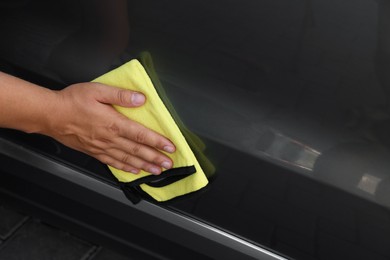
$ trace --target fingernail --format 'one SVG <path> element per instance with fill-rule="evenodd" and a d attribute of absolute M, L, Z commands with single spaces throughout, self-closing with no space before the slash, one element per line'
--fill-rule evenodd
<path fill-rule="evenodd" d="M 170 169 L 172 167 L 170 162 L 168 161 L 163 161 L 165 162 L 161 163 L 161 166 L 166 169 Z"/>
<path fill-rule="evenodd" d="M 175 152 L 175 148 L 172 146 L 165 146 L 163 147 L 164 151 L 165 151 L 169 153 L 171 153 Z"/>
<path fill-rule="evenodd" d="M 129 171 L 134 174 L 138 174 L 139 172 L 139 170 L 133 169 Z"/>
<path fill-rule="evenodd" d="M 132 104 L 135 105 L 142 105 L 145 101 L 145 96 L 143 94 L 139 93 L 133 93 L 131 99 Z"/>
<path fill-rule="evenodd" d="M 151 167 L 150 169 L 149 167 L 149 172 L 153 174 L 160 174 L 161 170 L 159 168 L 155 167 Z"/>

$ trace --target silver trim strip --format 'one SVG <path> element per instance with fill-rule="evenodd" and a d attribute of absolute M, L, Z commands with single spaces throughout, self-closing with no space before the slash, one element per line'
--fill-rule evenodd
<path fill-rule="evenodd" d="M 47 171 L 50 169 L 50 173 L 58 177 L 102 195 L 131 207 L 134 207 L 143 212 L 158 218 L 171 224 L 194 233 L 229 248 L 248 256 L 256 259 L 277 260 L 284 260 L 287 259 L 256 245 L 218 229 L 205 223 L 199 221 L 166 209 L 152 203 L 146 201 L 142 201 L 138 204 L 134 205 L 126 198 L 121 190 L 104 182 L 85 174 L 82 174 L 74 169 L 36 153 L 19 145 L 17 145 L 0 137 L 0 153 L 15 159 L 33 167 Z"/>

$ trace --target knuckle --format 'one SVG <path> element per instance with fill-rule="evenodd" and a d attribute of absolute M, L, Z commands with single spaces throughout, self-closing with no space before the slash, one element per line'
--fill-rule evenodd
<path fill-rule="evenodd" d="M 134 155 L 139 155 L 141 150 L 141 145 L 139 144 L 135 144 L 131 149 L 131 153 Z"/>
<path fill-rule="evenodd" d="M 145 143 L 145 142 L 147 139 L 148 135 L 146 131 L 145 130 L 141 130 L 140 132 L 139 130 L 136 136 L 136 142 L 141 143 Z"/>
<path fill-rule="evenodd" d="M 120 131 L 120 129 L 118 125 L 114 123 L 112 123 L 107 127 L 109 132 L 115 135 L 118 135 Z"/>
<path fill-rule="evenodd" d="M 149 163 L 143 163 L 141 167 L 141 169 L 147 172 L 148 172 L 151 167 L 153 167 L 153 165 Z"/>
<path fill-rule="evenodd" d="M 126 163 L 128 163 L 130 158 L 130 155 L 126 153 L 123 153 L 122 157 L 121 158 L 121 162 Z"/>
<path fill-rule="evenodd" d="M 168 160 L 161 156 L 154 156 L 154 158 L 150 161 L 154 164 L 157 165 L 161 165 L 162 162 L 167 161 L 168 161 Z"/>
<path fill-rule="evenodd" d="M 120 90 L 117 91 L 117 97 L 118 101 L 122 104 L 126 104 L 128 103 L 126 98 L 127 94 L 126 96 L 127 91 L 125 90 L 120 89 Z"/>

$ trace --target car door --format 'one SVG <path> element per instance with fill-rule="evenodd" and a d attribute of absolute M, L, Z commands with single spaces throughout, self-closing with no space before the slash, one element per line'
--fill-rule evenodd
<path fill-rule="evenodd" d="M 133 1 L 113 3 L 108 1 L 61 2 L 62 8 L 53 9 L 47 1 L 23 2 L 3 17 L 3 24 L 15 26 L 3 28 L 7 36 L 0 51 L 4 67 L 8 71 L 52 88 L 61 88 L 73 82 L 87 81 L 137 56 L 142 51 L 150 52 L 158 76 L 182 122 L 204 142 L 204 151 L 216 170 L 206 190 L 184 199 L 161 205 L 144 201 L 135 206 L 126 200 L 104 165 L 42 136 L 32 136 L 8 130 L 1 131 L 2 171 L 7 173 L 7 189 L 28 196 L 13 186 L 13 177 L 34 183 L 40 187 L 108 215 L 109 220 L 120 218 L 116 227 L 100 227 L 125 240 L 131 241 L 131 235 L 118 232 L 124 225 L 152 237 L 163 238 L 168 247 L 178 250 L 163 250 L 144 241 L 139 246 L 156 254 L 179 259 L 183 254 L 220 259 L 389 259 L 388 241 L 390 232 L 389 205 L 389 186 L 390 156 L 389 152 L 388 61 L 389 5 L 387 0 L 336 1 L 314 0 L 246 1 L 192 1 Z M 32 26 L 25 33 L 31 40 L 29 45 L 13 34 L 27 22 Z M 35 175 L 26 175 L 23 169 L 34 169 Z M 61 9 L 70 13 L 66 16 L 57 16 Z M 47 205 L 62 210 L 47 201 Z M 12 159 L 14 165 L 5 163 Z"/>

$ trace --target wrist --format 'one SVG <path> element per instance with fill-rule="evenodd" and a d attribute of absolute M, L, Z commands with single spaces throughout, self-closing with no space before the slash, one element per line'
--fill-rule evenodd
<path fill-rule="evenodd" d="M 58 101 L 58 91 L 54 91 L 34 84 L 13 76 L 0 72 L 0 127 L 16 129 L 28 133 L 40 133 L 45 134 L 50 131 L 52 124 L 53 113 L 56 114 L 56 104 Z"/>
<path fill-rule="evenodd" d="M 56 107 L 57 102 L 58 104 L 58 95 L 56 91 L 41 87 L 36 90 L 36 95 L 34 95 L 34 100 L 31 100 L 29 103 L 32 109 L 27 115 L 29 114 L 29 119 L 24 120 L 25 124 L 22 124 L 22 131 L 29 133 L 43 134 L 51 136 L 52 129 L 55 124 L 54 120 L 58 117 L 58 113 Z"/>
<path fill-rule="evenodd" d="M 37 133 L 42 134 L 53 137 L 55 136 L 56 129 L 60 120 L 62 118 L 60 110 L 61 106 L 61 99 L 59 91 L 50 90 L 45 88 L 46 93 L 42 93 L 45 98 L 41 107 L 40 106 L 41 112 L 36 114 L 36 118 L 34 126 L 32 127 L 33 133 Z"/>

